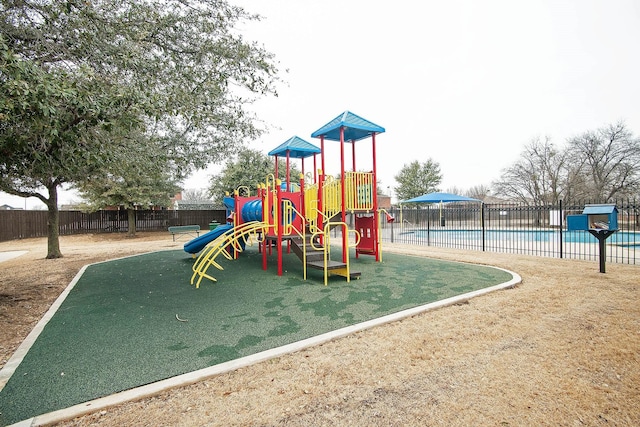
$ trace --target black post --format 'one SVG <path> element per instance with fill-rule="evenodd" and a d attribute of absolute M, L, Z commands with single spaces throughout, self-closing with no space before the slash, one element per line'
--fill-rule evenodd
<path fill-rule="evenodd" d="M 427 246 L 431 245 L 430 244 L 430 208 L 428 204 L 427 206 Z"/>
<path fill-rule="evenodd" d="M 482 243 L 482 250 L 484 253 L 485 249 L 485 204 L 483 201 L 481 204 L 481 217 Z"/>
<path fill-rule="evenodd" d="M 599 261 L 600 273 L 605 273 L 606 248 L 605 242 L 608 237 L 613 234 L 617 230 L 588 230 L 590 234 L 597 238 L 599 242 Z"/>
<path fill-rule="evenodd" d="M 605 273 L 606 250 L 605 239 L 601 238 L 600 238 L 599 239 L 599 269 L 600 273 Z"/>
<path fill-rule="evenodd" d="M 563 257 L 563 236 L 564 216 L 563 211 L 562 200 L 559 200 L 559 235 L 560 239 L 559 255 L 562 260 Z"/>

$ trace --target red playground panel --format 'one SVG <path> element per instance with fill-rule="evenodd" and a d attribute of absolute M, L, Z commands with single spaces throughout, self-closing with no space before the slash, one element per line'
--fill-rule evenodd
<path fill-rule="evenodd" d="M 372 214 L 368 216 L 356 216 L 355 223 L 355 227 L 360 236 L 360 241 L 357 247 L 357 253 L 361 253 L 368 254 L 375 253 L 376 246 L 375 225 L 375 218 Z"/>

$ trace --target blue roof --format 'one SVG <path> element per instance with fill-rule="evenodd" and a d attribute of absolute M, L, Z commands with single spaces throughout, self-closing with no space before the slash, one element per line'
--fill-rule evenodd
<path fill-rule="evenodd" d="M 296 136 L 294 136 L 277 147 L 268 153 L 269 156 L 280 156 L 285 157 L 289 150 L 289 158 L 304 158 L 312 156 L 321 152 L 320 148 Z"/>
<path fill-rule="evenodd" d="M 612 204 L 586 204 L 582 214 L 609 214 L 617 211 L 616 205 Z"/>
<path fill-rule="evenodd" d="M 340 141 L 340 128 L 344 126 L 344 141 L 357 141 L 368 137 L 375 133 L 381 133 L 386 132 L 384 128 L 362 118 L 348 111 L 346 111 L 310 135 L 316 137 L 324 136 L 325 139 L 329 140 Z"/>
<path fill-rule="evenodd" d="M 450 193 L 436 192 L 432 192 L 434 193 L 429 193 L 416 197 L 406 200 L 401 201 L 401 203 L 425 203 L 466 202 L 466 201 L 473 202 L 480 202 L 481 200 L 464 196 L 462 196 Z"/>

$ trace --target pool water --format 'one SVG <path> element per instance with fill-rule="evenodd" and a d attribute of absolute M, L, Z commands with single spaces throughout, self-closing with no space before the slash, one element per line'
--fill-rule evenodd
<path fill-rule="evenodd" d="M 560 237 L 560 230 L 485 230 L 485 239 L 490 241 L 513 240 L 539 242 L 557 241 Z M 425 238 L 461 240 L 482 240 L 482 230 L 464 230 L 420 229 L 412 232 L 416 237 Z M 607 239 L 607 243 L 622 246 L 640 246 L 640 232 L 617 231 Z M 569 243 L 598 243 L 597 239 L 587 231 L 562 231 L 562 237 L 563 241 Z"/>

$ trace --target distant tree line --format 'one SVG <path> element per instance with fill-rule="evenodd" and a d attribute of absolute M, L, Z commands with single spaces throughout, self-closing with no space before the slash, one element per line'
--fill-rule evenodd
<path fill-rule="evenodd" d="M 640 187 L 640 138 L 635 137 L 622 121 L 569 138 L 565 147 L 561 148 L 554 145 L 549 138 L 536 138 L 527 144 L 516 162 L 502 171 L 500 179 L 493 183 L 493 194 L 513 200 L 535 205 L 557 204 L 561 200 L 591 200 L 595 202 L 611 202 L 618 199 L 639 195 Z"/>
<path fill-rule="evenodd" d="M 488 194 L 508 200 L 534 205 L 556 204 L 561 200 L 588 200 L 604 203 L 640 194 L 640 138 L 635 137 L 623 121 L 592 131 L 588 131 L 568 139 L 565 147 L 559 147 L 552 143 L 550 138 L 535 138 L 525 145 L 518 159 L 510 166 L 502 170 L 500 178 L 490 185 L 479 184 L 467 189 L 450 188 L 446 191 L 483 200 Z M 442 177 L 439 164 L 430 158 L 423 162 L 417 160 L 405 165 L 395 177 L 397 185 L 394 189 L 398 200 L 404 200 L 439 190 Z"/>

